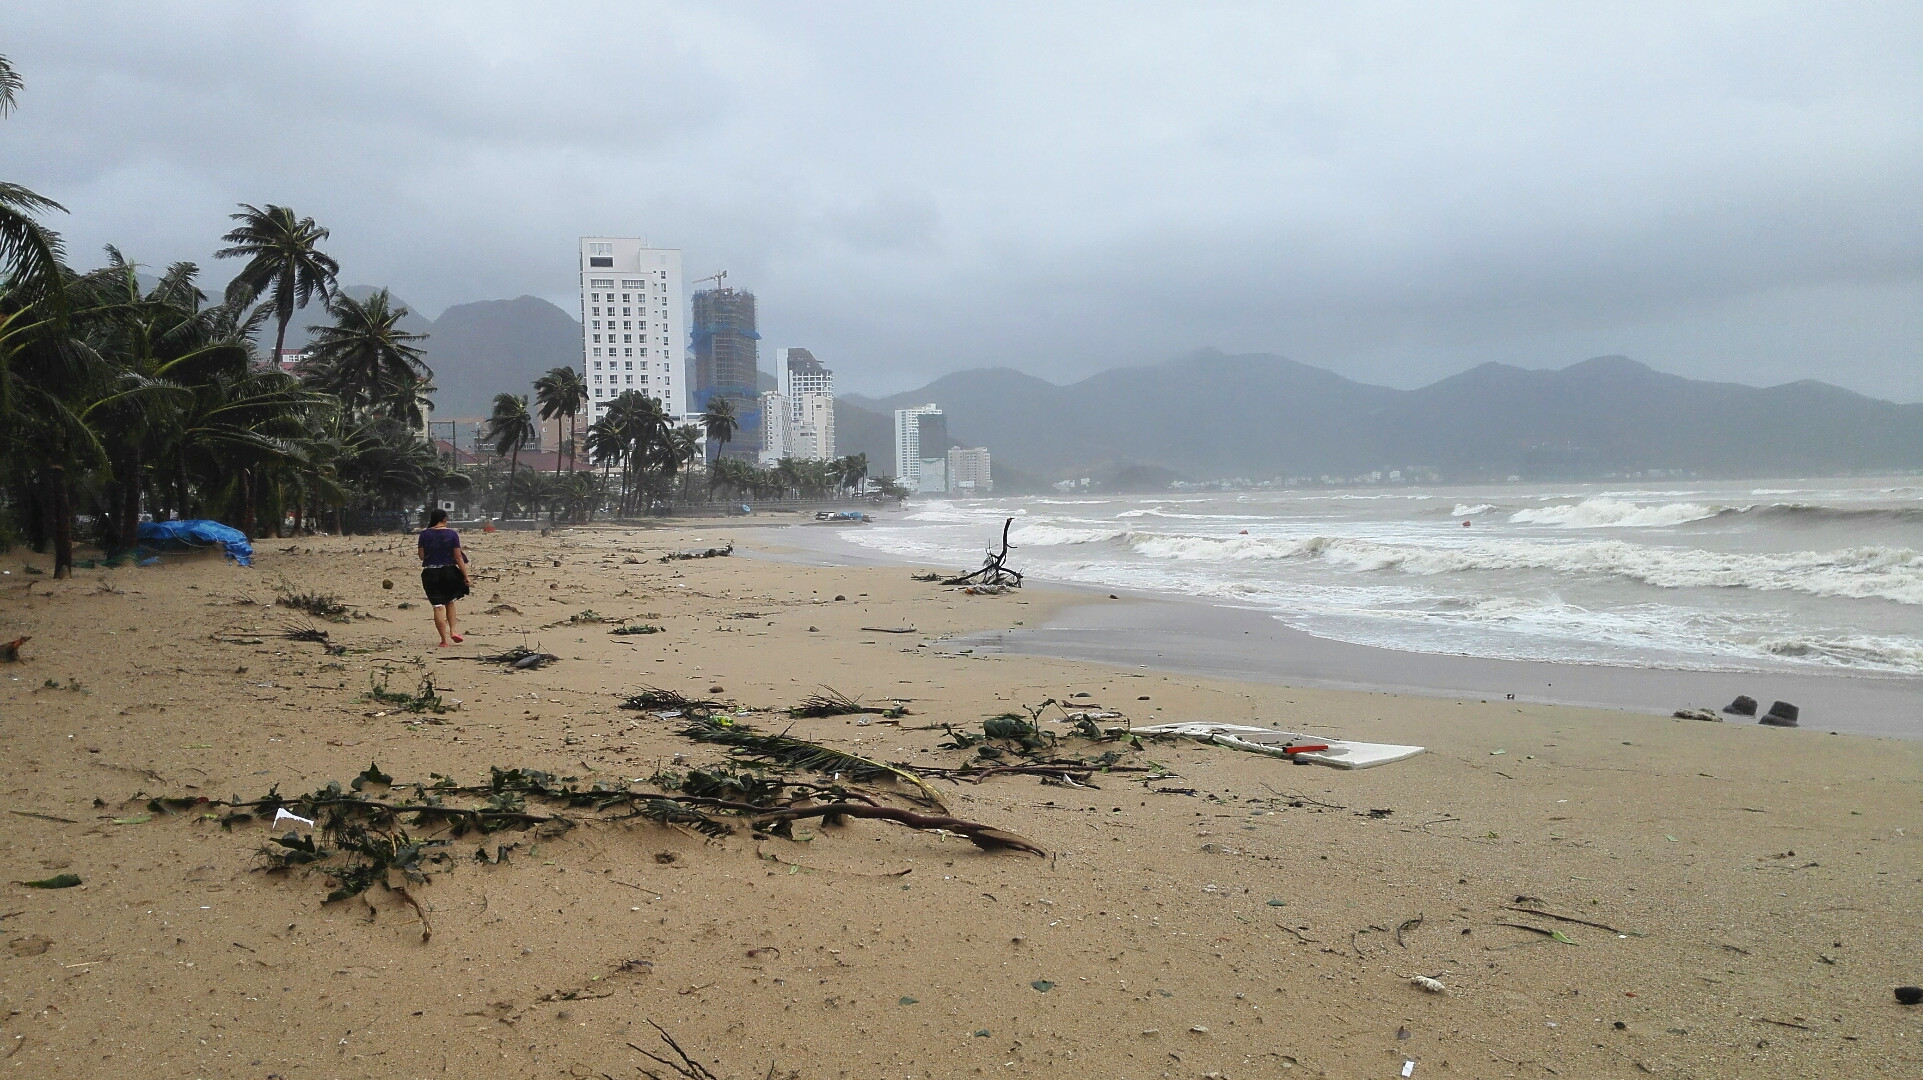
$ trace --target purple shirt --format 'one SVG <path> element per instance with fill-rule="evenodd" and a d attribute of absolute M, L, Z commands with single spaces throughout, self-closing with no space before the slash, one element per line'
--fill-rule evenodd
<path fill-rule="evenodd" d="M 458 532 L 451 528 L 436 527 L 424 530 L 419 537 L 423 568 L 430 568 L 456 565 L 455 550 L 461 546 Z"/>

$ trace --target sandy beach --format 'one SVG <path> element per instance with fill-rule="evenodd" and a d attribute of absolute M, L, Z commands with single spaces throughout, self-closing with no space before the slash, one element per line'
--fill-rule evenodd
<path fill-rule="evenodd" d="M 969 596 L 882 565 L 808 565 L 777 533 L 703 526 L 467 535 L 477 577 L 460 647 L 436 650 L 408 537 L 263 540 L 252 570 L 206 556 L 51 580 L 45 559 L 16 551 L 0 566 L 0 640 L 30 634 L 19 663 L 0 665 L 0 712 L 6 724 L 1 1072 L 22 1077 L 639 1077 L 662 1027 L 717 1077 L 1703 1077 L 1913 1076 L 1923 1072 L 1923 1014 L 1895 1003 L 1892 986 L 1923 982 L 1915 930 L 1923 743 L 1812 727 L 1785 730 L 1509 700 L 1318 688 L 956 647 L 971 636 L 1024 633 L 1088 598 L 1039 585 L 1001 596 Z M 1060 753 L 1121 755 L 1082 786 L 1022 774 L 933 784 L 951 815 L 1026 837 L 1049 855 L 999 851 L 880 820 L 796 821 L 792 837 L 696 831 L 568 809 L 578 826 L 464 837 L 422 882 L 329 903 L 322 872 L 264 872 L 268 828 L 150 799 L 294 796 L 378 767 L 397 782 L 484 784 L 495 766 L 617 785 L 725 761 L 724 751 L 680 736 L 682 721 L 617 707 L 645 685 L 779 710 L 826 686 L 908 714 L 801 720 L 755 711 L 739 722 L 907 767 L 960 767 L 977 755 L 939 744 L 991 716 L 1056 698 L 1145 725 L 1202 719 L 1428 748 L 1420 757 L 1351 773 L 1188 742 L 1061 740 Z M 372 685 L 412 693 L 426 677 L 453 709 L 424 715 L 369 696 Z M 299 590 L 338 594 L 351 612 L 331 623 L 274 603 Z M 520 644 L 560 658 L 534 671 L 475 660 Z M 278 636 L 289 623 L 322 628 L 343 652 Z M 735 556 L 663 563 L 662 554 L 729 542 Z M 905 806 L 905 785 L 875 784 L 877 800 Z M 74 888 L 25 887 L 63 873 L 82 879 Z M 622 637 L 609 630 L 642 621 L 664 632 Z"/>

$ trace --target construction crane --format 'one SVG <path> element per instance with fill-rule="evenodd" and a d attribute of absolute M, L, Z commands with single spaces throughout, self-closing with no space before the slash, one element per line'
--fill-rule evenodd
<path fill-rule="evenodd" d="M 717 272 L 713 275 L 696 280 L 693 284 L 697 286 L 705 282 L 714 282 L 717 289 L 723 288 L 728 272 L 724 269 Z"/>

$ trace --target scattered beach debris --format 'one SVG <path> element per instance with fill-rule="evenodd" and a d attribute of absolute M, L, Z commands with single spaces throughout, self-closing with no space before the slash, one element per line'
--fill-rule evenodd
<path fill-rule="evenodd" d="M 642 623 L 619 626 L 609 631 L 611 635 L 623 636 L 656 634 L 664 632 L 664 628 L 658 625 Z"/>
<path fill-rule="evenodd" d="M 1767 714 L 1760 718 L 1759 723 L 1763 725 L 1782 727 L 1798 727 L 1800 711 L 1799 707 L 1784 701 L 1779 700 L 1773 702 Z"/>
<path fill-rule="evenodd" d="M 558 662 L 560 656 L 522 645 L 518 645 L 501 653 L 472 657 L 468 658 L 482 662 L 506 664 L 510 669 L 519 670 L 535 669 L 548 663 Z"/>
<path fill-rule="evenodd" d="M 1700 708 L 1687 708 L 1674 711 L 1673 718 L 1712 722 L 1722 722 L 1722 717 L 1706 709 Z"/>
<path fill-rule="evenodd" d="M 415 693 L 410 695 L 390 690 L 387 684 L 388 673 L 382 672 L 377 683 L 370 674 L 370 688 L 364 700 L 386 704 L 410 713 L 431 713 L 437 715 L 443 714 L 458 706 L 449 703 L 441 697 L 430 674 L 423 675 Z"/>
<path fill-rule="evenodd" d="M 884 627 L 864 626 L 859 629 L 865 632 L 871 632 L 893 634 L 910 634 L 919 632 L 914 626 L 898 627 Z"/>
<path fill-rule="evenodd" d="M 1894 997 L 1901 1005 L 1916 1005 L 1923 1002 L 1923 987 L 1910 985 L 1908 986 L 1899 986 L 1894 989 Z"/>
<path fill-rule="evenodd" d="M 899 702 L 886 706 L 869 706 L 832 688 L 823 686 L 823 692 L 812 694 L 797 705 L 787 710 L 790 716 L 796 718 L 822 718 L 845 715 L 868 714 L 880 715 L 889 718 L 898 718 L 909 714 L 909 710 Z"/>
<path fill-rule="evenodd" d="M 1209 723 L 1173 723 L 1131 729 L 1135 735 L 1158 735 L 1193 738 L 1233 748 L 1346 769 L 1362 769 L 1399 761 L 1423 753 L 1426 748 L 1418 746 L 1359 742 L 1319 738 L 1298 733 L 1240 725 Z"/>
<path fill-rule="evenodd" d="M 937 572 L 927 572 L 925 573 L 917 573 L 911 575 L 911 580 L 919 582 L 936 582 L 942 580 L 942 575 Z"/>
<path fill-rule="evenodd" d="M 1754 717 L 1757 711 L 1758 703 L 1756 699 L 1747 695 L 1738 695 L 1730 704 L 1725 706 L 1722 711 L 1729 714 L 1750 717 Z"/>
<path fill-rule="evenodd" d="M 656 1029 L 662 1040 L 679 1057 L 679 1061 L 671 1060 L 644 1049 L 630 1042 L 626 1043 L 631 1049 L 672 1070 L 674 1075 L 687 1080 L 721 1080 L 687 1052 L 658 1024 L 649 1019 L 648 1023 Z M 661 1074 L 644 1067 L 636 1066 L 638 1072 L 652 1080 L 667 1080 Z M 775 1066 L 771 1061 L 768 1076 L 772 1078 L 775 1074 Z"/>
<path fill-rule="evenodd" d="M 31 635 L 24 635 L 0 644 L 0 662 L 16 662 L 20 659 L 19 652 L 21 647 L 31 640 Z"/>
<path fill-rule="evenodd" d="M 256 821 L 293 825 L 260 850 L 264 871 L 324 873 L 331 889 L 327 901 L 351 899 L 377 884 L 410 905 L 423 920 L 423 941 L 432 933 L 424 907 L 405 888 L 429 882 L 429 868 L 451 869 L 466 859 L 453 854 L 454 844 L 467 836 L 533 829 L 537 838 L 552 838 L 591 821 L 620 822 L 640 818 L 713 838 L 728 834 L 741 824 L 760 834 L 788 836 L 794 821 L 815 818 L 831 828 L 853 817 L 889 821 L 917 830 L 962 836 L 984 850 L 1022 852 L 1047 857 L 1047 851 L 1026 838 L 977 822 L 883 805 L 874 793 L 840 785 L 820 785 L 760 771 L 663 773 L 632 783 L 585 782 L 539 770 L 491 768 L 486 783 L 464 785 L 441 773 L 430 774 L 431 782 L 398 782 L 372 764 L 347 787 L 335 780 L 305 795 L 283 797 L 276 787 L 260 798 L 155 797 L 146 802 L 151 814 L 216 816 L 224 829 Z M 471 858 L 492 865 L 504 864 L 508 845 L 481 845 Z M 71 874 L 29 886 L 62 889 L 81 883 Z"/>
<path fill-rule="evenodd" d="M 643 686 L 640 690 L 625 697 L 618 708 L 640 711 L 651 711 L 684 714 L 691 717 L 704 717 L 713 712 L 732 708 L 732 703 L 719 700 L 691 698 L 678 692 L 653 686 Z"/>
<path fill-rule="evenodd" d="M 315 627 L 294 623 L 286 623 L 279 634 L 287 640 L 320 644 L 329 655 L 343 656 L 347 650 L 345 646 L 332 643 L 328 632 Z"/>
<path fill-rule="evenodd" d="M 731 542 L 723 547 L 712 547 L 704 549 L 674 552 L 662 556 L 657 560 L 662 563 L 731 556 L 735 545 Z"/>
<path fill-rule="evenodd" d="M 277 604 L 302 611 L 315 617 L 337 622 L 348 622 L 349 609 L 339 596 L 311 590 L 297 592 L 287 588 L 278 595 Z"/>
<path fill-rule="evenodd" d="M 845 774 L 848 779 L 862 783 L 890 776 L 904 781 L 920 791 L 920 801 L 944 810 L 944 803 L 916 771 L 905 766 L 890 764 L 787 735 L 760 732 L 745 724 L 706 717 L 695 717 L 679 734 L 696 741 L 726 746 L 734 755 L 775 762 L 802 770 L 833 775 L 838 781 Z"/>
<path fill-rule="evenodd" d="M 524 614 L 521 610 L 509 603 L 502 602 L 485 609 L 484 614 L 493 615 L 512 614 L 519 615 Z"/>
<path fill-rule="evenodd" d="M 999 591 L 1004 588 L 1019 588 L 1022 583 L 1023 574 L 1006 566 L 1006 561 L 1010 548 L 1008 536 L 1014 518 L 1010 517 L 1005 520 L 1000 553 L 991 551 L 986 554 L 982 567 L 974 571 L 947 579 L 942 584 L 952 586 L 973 586 L 980 590 L 986 587 Z"/>
<path fill-rule="evenodd" d="M 31 881 L 23 881 L 19 883 L 25 887 L 39 889 L 63 889 L 76 887 L 82 884 L 82 879 L 77 875 L 70 873 L 64 873 L 47 878 Z"/>
<path fill-rule="evenodd" d="M 587 609 L 571 616 L 566 620 L 570 624 L 597 624 L 621 621 L 617 619 L 611 619 L 596 612 L 591 609 Z"/>
<path fill-rule="evenodd" d="M 1438 979 L 1418 974 L 1410 977 L 1410 982 L 1414 985 L 1427 992 L 1437 994 L 1444 994 L 1448 992 L 1446 985 Z"/>

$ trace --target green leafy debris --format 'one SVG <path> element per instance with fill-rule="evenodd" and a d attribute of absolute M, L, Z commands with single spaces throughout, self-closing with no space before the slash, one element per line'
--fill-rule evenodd
<path fill-rule="evenodd" d="M 77 875 L 70 873 L 64 873 L 49 878 L 38 880 L 21 882 L 25 887 L 40 889 L 63 889 L 76 887 L 82 884 L 82 879 Z"/>

